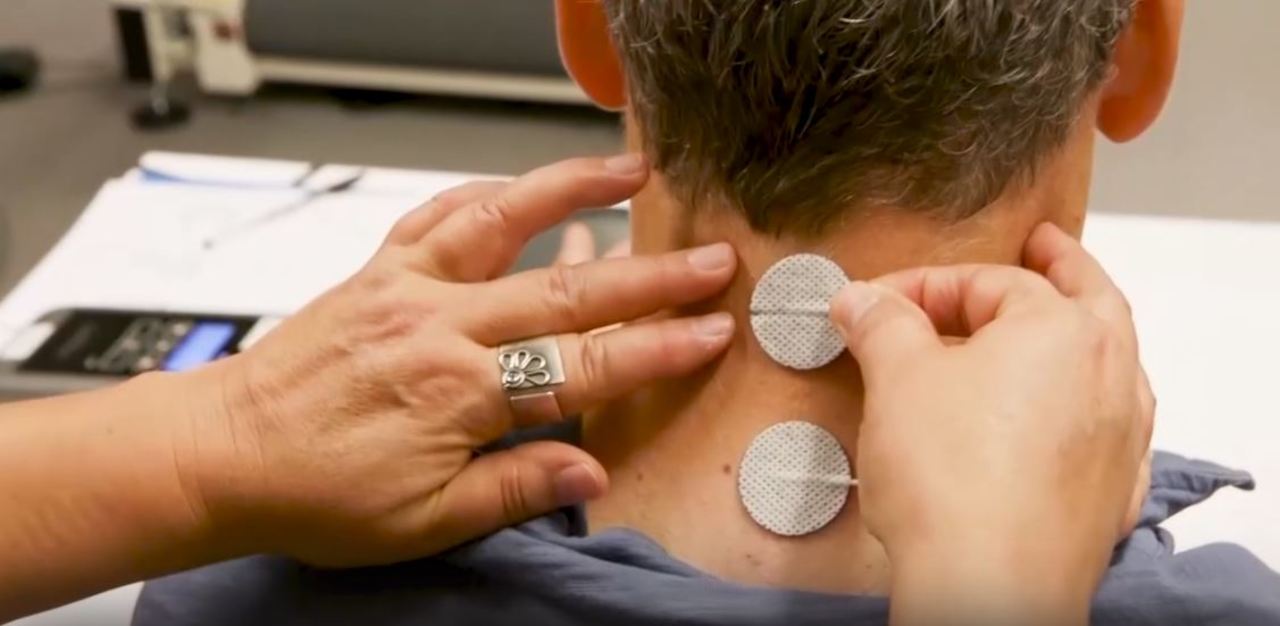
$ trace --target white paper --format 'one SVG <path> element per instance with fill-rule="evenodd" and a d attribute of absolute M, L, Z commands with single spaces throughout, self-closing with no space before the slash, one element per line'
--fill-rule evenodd
<path fill-rule="evenodd" d="M 374 252 L 395 220 L 437 192 L 467 179 L 464 175 L 435 173 L 433 186 L 410 193 L 340 193 L 316 197 L 304 207 L 223 240 L 211 250 L 204 247 L 207 239 L 299 199 L 305 192 L 291 189 L 236 189 L 224 187 L 115 181 L 107 183 L 71 229 L 0 305 L 0 336 L 5 337 L 48 311 L 63 307 L 86 306 L 221 313 L 288 314 L 358 269 Z"/>

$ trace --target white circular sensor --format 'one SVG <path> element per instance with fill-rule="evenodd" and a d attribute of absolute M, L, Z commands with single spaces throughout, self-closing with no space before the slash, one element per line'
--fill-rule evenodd
<path fill-rule="evenodd" d="M 844 350 L 845 346 L 838 332 L 828 317 L 831 299 L 849 282 L 842 268 L 828 258 L 812 254 L 799 254 L 783 258 L 767 270 L 754 289 L 750 305 L 751 326 L 759 344 L 772 359 L 789 368 L 800 370 L 818 369 L 834 361 Z"/>
<path fill-rule="evenodd" d="M 844 507 L 851 487 L 858 483 L 851 476 L 849 461 L 839 442 L 831 433 L 820 427 L 804 421 L 791 421 L 773 425 L 756 436 L 743 457 L 739 471 L 739 495 L 748 513 L 757 524 L 775 534 L 792 537 L 810 534 L 828 525 Z"/>

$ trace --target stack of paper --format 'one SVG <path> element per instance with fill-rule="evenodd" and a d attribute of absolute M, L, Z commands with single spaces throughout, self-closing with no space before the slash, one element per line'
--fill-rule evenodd
<path fill-rule="evenodd" d="M 478 176 L 471 174 L 327 166 L 314 170 L 305 163 L 152 153 L 143 157 L 140 168 L 106 184 L 75 224 L 0 306 L 0 342 L 50 309 L 81 306 L 216 313 L 284 314 L 292 311 L 359 268 L 371 255 L 397 218 L 440 191 Z M 357 171 L 361 177 L 350 190 L 331 194 L 307 195 Z M 256 219 L 303 200 L 304 206 L 257 224 Z"/>

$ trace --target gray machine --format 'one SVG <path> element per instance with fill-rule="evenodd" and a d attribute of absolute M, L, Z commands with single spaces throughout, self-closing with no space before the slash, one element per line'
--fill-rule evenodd
<path fill-rule="evenodd" d="M 127 74 L 134 79 L 164 83 L 177 73 L 191 72 L 204 92 L 226 95 L 249 96 L 265 82 L 285 82 L 547 102 L 584 104 L 588 101 L 562 70 L 555 39 L 554 4 L 549 0 L 241 0 L 114 0 L 119 37 Z"/>

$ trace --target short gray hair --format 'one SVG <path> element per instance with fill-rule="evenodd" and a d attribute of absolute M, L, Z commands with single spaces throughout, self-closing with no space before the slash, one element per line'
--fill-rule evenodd
<path fill-rule="evenodd" d="M 1130 20 L 1135 0 L 604 0 L 626 73 L 633 112 L 650 156 L 678 193 L 695 206 L 714 198 L 739 208 L 757 231 L 816 235 L 851 209 L 881 206 L 903 207 L 950 219 L 967 218 L 992 202 L 1015 180 L 1032 175 L 1043 158 L 1063 143 L 1079 115 L 1083 102 L 1108 74 L 1113 47 Z"/>

